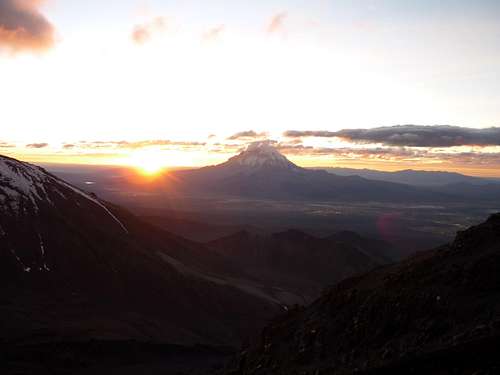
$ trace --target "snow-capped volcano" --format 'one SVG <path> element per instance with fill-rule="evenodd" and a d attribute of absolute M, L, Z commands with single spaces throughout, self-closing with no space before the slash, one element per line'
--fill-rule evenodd
<path fill-rule="evenodd" d="M 438 196 L 435 192 L 422 190 L 406 185 L 365 179 L 355 176 L 341 176 L 330 174 L 325 171 L 308 169 L 300 167 L 290 161 L 268 142 L 257 142 L 249 145 L 247 149 L 222 164 L 193 170 L 176 171 L 170 175 L 169 186 L 173 192 L 183 191 L 191 195 L 214 196 L 232 196 L 269 199 L 288 200 L 381 201 L 402 202 L 430 201 L 448 198 L 444 196 Z"/>
<path fill-rule="evenodd" d="M 298 169 L 300 168 L 290 161 L 268 142 L 256 142 L 249 145 L 246 150 L 228 160 L 225 164 L 228 165 L 236 165 L 254 168 L 262 168 L 260 167 L 271 168 Z"/>

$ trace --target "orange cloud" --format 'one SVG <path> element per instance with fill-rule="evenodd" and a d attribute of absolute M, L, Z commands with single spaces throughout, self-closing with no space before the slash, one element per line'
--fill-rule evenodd
<path fill-rule="evenodd" d="M 136 25 L 132 32 L 131 37 L 134 42 L 138 44 L 143 44 L 150 40 L 153 34 L 160 32 L 162 32 L 166 29 L 167 25 L 167 20 L 163 17 L 156 17 L 150 21 L 143 24 Z"/>
<path fill-rule="evenodd" d="M 283 29 L 284 27 L 284 23 L 288 15 L 286 12 L 281 12 L 273 16 L 267 28 L 267 32 L 270 33 L 274 33 L 279 31 Z"/>
<path fill-rule="evenodd" d="M 53 26 L 39 10 L 41 4 L 41 0 L 0 0 L 0 48 L 5 48 L 14 52 L 25 51 L 43 51 L 53 46 L 55 41 L 55 31 Z"/>

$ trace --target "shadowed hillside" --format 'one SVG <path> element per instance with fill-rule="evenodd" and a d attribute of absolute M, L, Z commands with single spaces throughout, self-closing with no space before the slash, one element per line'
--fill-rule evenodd
<path fill-rule="evenodd" d="M 264 330 L 259 344 L 241 353 L 226 374 L 238 375 L 255 374 L 311 375 L 322 374 L 401 374 L 405 373 L 428 374 L 497 374 L 500 368 L 497 350 L 500 344 L 500 214 L 492 216 L 484 223 L 457 234 L 456 239 L 450 244 L 437 249 L 421 253 L 401 263 L 377 269 L 362 276 L 346 280 L 332 288 L 310 306 L 293 310 L 278 318 Z"/>

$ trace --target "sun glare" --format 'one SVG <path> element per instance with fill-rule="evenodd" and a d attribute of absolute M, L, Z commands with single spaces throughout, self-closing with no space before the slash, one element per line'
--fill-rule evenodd
<path fill-rule="evenodd" d="M 142 174 L 149 175 L 154 175 L 159 173 L 166 168 L 168 163 L 165 159 L 165 155 L 158 151 L 147 150 L 149 151 L 138 151 L 134 153 L 130 156 L 129 163 L 131 165 L 138 169 Z"/>

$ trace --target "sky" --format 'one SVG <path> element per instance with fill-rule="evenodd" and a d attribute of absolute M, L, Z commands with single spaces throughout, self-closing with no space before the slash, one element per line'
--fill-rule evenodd
<path fill-rule="evenodd" d="M 462 0 L 420 1 L 388 0 L 216 0 L 150 1 L 141 0 L 0 0 L 0 153 L 34 161 L 103 164 L 161 164 L 167 166 L 213 164 L 224 160 L 254 141 L 272 142 L 296 163 L 307 166 L 350 166 L 392 170 L 409 168 L 458 171 L 476 175 L 500 176 L 500 21 L 500 1 L 489 0 L 469 1 Z"/>

